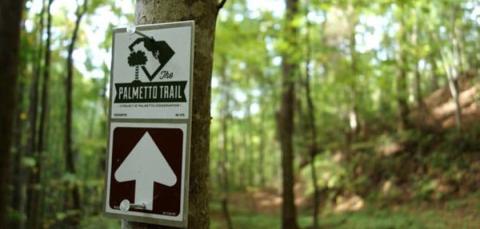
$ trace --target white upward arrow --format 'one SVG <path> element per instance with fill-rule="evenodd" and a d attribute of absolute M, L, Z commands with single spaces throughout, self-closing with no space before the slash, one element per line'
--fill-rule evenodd
<path fill-rule="evenodd" d="M 171 187 L 176 184 L 177 178 L 174 172 L 157 146 L 148 132 L 146 132 L 119 167 L 114 174 L 116 180 L 119 182 L 135 181 L 135 200 L 134 204 L 144 204 L 146 210 L 152 210 L 153 208 L 154 182 Z"/>

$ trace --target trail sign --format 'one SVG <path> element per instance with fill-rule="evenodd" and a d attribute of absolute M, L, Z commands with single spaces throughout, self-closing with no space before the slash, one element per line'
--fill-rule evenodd
<path fill-rule="evenodd" d="M 152 138 L 147 129 L 126 129 L 118 128 L 113 132 L 117 132 L 117 141 L 122 138 L 118 132 L 121 131 L 129 132 L 136 131 L 145 132 L 139 141 L 135 144 L 134 148 L 130 151 L 119 167 L 114 170 L 115 171 L 114 176 L 116 181 L 122 183 L 124 182 L 135 181 L 135 199 L 134 203 L 140 203 L 144 204 L 146 210 L 153 210 L 154 183 L 156 183 L 170 187 L 174 186 L 177 182 L 177 176 Z M 183 133 L 181 131 L 176 140 L 181 142 Z M 182 153 L 181 150 L 174 150 L 178 153 Z M 161 142 L 166 139 L 159 139 L 161 145 Z M 114 153 L 119 153 L 120 149 Z M 156 129 L 152 129 L 149 131 L 153 131 Z M 172 142 L 167 143 L 172 144 Z"/>
<path fill-rule="evenodd" d="M 107 170 L 108 175 L 107 186 L 107 212 L 116 214 L 142 217 L 147 216 L 152 219 L 169 219 L 173 221 L 182 221 L 183 215 L 182 206 L 185 200 L 185 193 L 183 192 L 185 185 L 186 151 L 186 124 L 135 123 L 111 122 L 110 151 L 111 161 Z M 130 209 L 126 212 L 120 209 L 120 204 L 125 200 L 143 207 L 136 209 Z"/>
<path fill-rule="evenodd" d="M 113 47 L 110 93 L 109 134 L 106 168 L 106 186 L 105 211 L 107 215 L 138 222 L 180 227 L 187 227 L 188 205 L 189 157 L 191 123 L 193 56 L 193 44 L 194 22 L 184 22 L 150 25 L 137 27 L 135 33 L 130 33 L 123 29 L 116 29 L 113 36 L 114 49 Z"/>
<path fill-rule="evenodd" d="M 111 118 L 120 119 L 183 119 L 189 116 L 190 111 L 189 102 L 191 95 L 189 88 L 191 87 L 191 74 L 193 25 L 174 23 L 138 27 L 134 33 L 130 33 L 123 29 L 116 30 L 113 37 L 112 82 L 111 93 L 112 97 Z"/>

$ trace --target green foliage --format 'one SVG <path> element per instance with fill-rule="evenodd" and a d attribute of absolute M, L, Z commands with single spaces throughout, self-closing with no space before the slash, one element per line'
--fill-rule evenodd
<path fill-rule="evenodd" d="M 281 92 L 282 55 L 288 55 L 299 67 L 294 78 L 296 96 L 294 141 L 297 188 L 296 195 L 309 200 L 313 193 L 309 150 L 313 139 L 318 147 L 315 159 L 316 183 L 325 194 L 326 206 L 332 206 L 338 195 L 355 194 L 368 201 L 377 201 L 383 206 L 414 201 L 446 201 L 454 196 L 462 196 L 479 188 L 480 163 L 478 159 L 480 130 L 479 126 L 469 125 L 464 129 L 434 132 L 421 129 L 399 130 L 399 111 L 398 98 L 405 98 L 411 111 L 417 111 L 415 88 L 418 82 L 423 99 L 440 87 L 445 87 L 448 69 L 455 69 L 458 74 L 469 71 L 478 73 L 479 59 L 478 3 L 469 0 L 427 1 L 380 0 L 372 1 L 333 0 L 301 2 L 300 12 L 289 21 L 285 21 L 281 12 L 274 12 L 277 3 L 263 10 L 253 9 L 251 1 L 229 1 L 219 13 L 216 32 L 212 87 L 211 158 L 210 164 L 212 195 L 216 197 L 224 192 L 221 169 L 224 164 L 229 182 L 228 192 L 259 190 L 265 189 L 279 191 L 282 177 L 277 131 L 278 106 Z M 27 135 L 32 128 L 28 122 L 31 89 L 37 71 L 42 69 L 39 16 L 34 7 L 26 15 L 21 38 L 19 99 L 22 135 L 15 149 L 19 154 L 21 168 L 34 171 L 39 162 L 43 163 L 42 183 L 34 187 L 46 193 L 42 206 L 45 225 L 52 227 L 74 213 L 64 209 L 65 195 L 75 183 L 80 187 L 83 207 L 81 228 L 118 228 L 118 221 L 98 216 L 102 210 L 107 135 L 109 64 L 102 56 L 111 52 L 113 28 L 133 21 L 133 5 L 122 6 L 119 1 L 91 0 L 81 28 L 74 58 L 74 82 L 73 125 L 76 174 L 66 173 L 64 149 L 66 51 L 74 24 L 74 8 L 58 1 L 53 17 L 52 60 L 47 127 L 48 145 L 41 159 L 26 151 Z M 442 223 L 431 219 L 445 217 L 437 211 L 421 213 L 407 209 L 375 209 L 367 205 L 366 209 L 356 213 L 323 216 L 322 226 L 344 228 L 425 228 L 442 228 Z M 233 207 L 233 220 L 236 228 L 279 228 L 278 214 L 263 214 Z M 317 139 L 311 138 L 306 90 L 307 61 L 309 65 L 311 94 L 315 107 L 313 115 L 316 122 Z M 127 63 L 132 66 L 145 65 L 146 54 L 139 51 L 131 54 Z M 398 76 L 401 71 L 406 71 L 406 90 L 398 90 Z M 301 209 L 301 225 L 307 227 L 312 221 L 306 215 L 309 209 Z M 298 37 L 285 36 L 285 25 L 298 30 Z M 21 220 L 26 217 L 22 212 L 10 210 L 10 219 Z M 99 17 L 111 19 L 106 32 L 100 27 Z M 450 202 L 448 208 L 465 208 L 466 202 Z M 225 228 L 214 215 L 213 228 Z M 385 153 L 385 149 L 400 146 L 393 154 Z M 213 206 L 214 212 L 219 212 L 220 206 Z M 418 70 L 419 80 L 414 82 Z"/>
<path fill-rule="evenodd" d="M 337 162 L 333 158 L 336 156 L 330 152 L 324 152 L 317 156 L 315 162 L 315 170 L 319 176 L 316 182 L 320 189 L 336 189 L 345 187 L 347 180 L 347 172 L 345 168 L 342 164 Z M 311 182 L 307 182 L 307 187 L 306 194 L 313 194 L 313 186 Z M 305 177 L 309 177 L 311 170 L 310 164 L 309 167 L 302 170 L 302 175 Z"/>
<path fill-rule="evenodd" d="M 120 227 L 120 223 L 119 221 L 112 218 L 107 218 L 103 216 L 90 216 L 92 217 L 87 217 L 83 219 L 81 223 L 79 228 L 84 229 L 94 229 L 98 228 L 111 229 L 119 228 Z"/>
<path fill-rule="evenodd" d="M 35 158 L 29 157 L 23 157 L 22 160 L 22 164 L 25 168 L 29 168 L 30 169 L 35 167 L 36 163 L 36 162 Z"/>

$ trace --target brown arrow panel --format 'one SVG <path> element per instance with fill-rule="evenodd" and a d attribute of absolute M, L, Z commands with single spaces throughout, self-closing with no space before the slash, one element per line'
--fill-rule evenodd
<path fill-rule="evenodd" d="M 109 204 L 112 209 L 119 209 L 120 202 L 125 199 L 129 199 L 130 203 L 134 203 L 135 197 L 135 181 L 123 182 L 117 182 L 114 177 L 115 172 L 124 160 L 146 132 L 148 132 L 162 153 L 177 177 L 177 182 L 174 186 L 170 187 L 155 183 L 154 188 L 154 192 L 153 211 L 143 210 L 129 210 L 134 211 L 143 212 L 169 216 L 177 216 L 180 212 L 181 206 L 181 194 L 182 164 L 183 138 L 183 133 L 181 129 L 173 128 L 144 128 L 118 127 L 114 129 L 112 145 L 112 159 L 110 186 L 110 199 Z M 142 162 L 138 162 L 138 166 L 142 166 Z"/>

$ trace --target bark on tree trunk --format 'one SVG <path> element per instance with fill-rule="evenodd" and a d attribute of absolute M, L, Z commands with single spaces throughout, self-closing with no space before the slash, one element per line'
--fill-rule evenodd
<path fill-rule="evenodd" d="M 348 15 L 352 21 L 350 34 L 349 41 L 350 42 L 349 49 L 350 47 L 351 70 L 352 76 L 349 84 L 350 94 L 351 95 L 350 100 L 351 105 L 349 117 L 349 125 L 350 127 L 348 139 L 348 143 L 349 147 L 357 138 L 358 133 L 360 128 L 359 127 L 360 122 L 359 121 L 359 117 L 357 101 L 359 96 L 357 84 L 357 77 L 359 76 L 359 72 L 357 62 L 357 54 L 356 50 L 357 46 L 356 39 L 356 27 L 358 23 L 358 17 L 354 10 L 354 6 L 351 6 L 351 11 Z"/>
<path fill-rule="evenodd" d="M 26 97 L 24 91 L 26 89 L 28 80 L 23 76 L 27 76 L 25 67 L 27 63 L 32 62 L 35 58 L 26 58 L 19 61 L 17 67 L 19 69 L 18 74 L 15 102 L 15 113 L 13 127 L 13 139 L 11 139 L 11 149 L 10 174 L 8 175 L 11 180 L 11 185 L 12 187 L 9 193 L 10 197 L 9 207 L 10 207 L 13 214 L 21 215 L 24 211 L 24 198 L 25 170 L 22 162 L 25 155 L 25 145 L 24 136 L 26 135 L 25 128 L 25 122 L 23 122 L 23 114 L 25 107 L 25 99 Z M 21 228 L 23 219 L 19 216 L 14 218 L 10 218 L 8 228 Z M 28 11 L 24 3 L 23 14 L 28 14 Z M 22 21 L 20 25 L 22 29 L 25 25 L 25 21 Z M 20 50 L 22 48 L 20 43 L 19 48 Z"/>
<path fill-rule="evenodd" d="M 29 179 L 31 189 L 27 209 L 28 209 L 27 216 L 27 228 L 35 229 L 39 227 L 41 223 L 40 224 L 39 214 L 41 206 L 41 199 L 42 191 L 40 187 L 41 186 L 42 160 L 43 151 L 45 150 L 45 146 L 47 134 L 46 128 L 47 116 L 49 107 L 48 106 L 48 86 L 50 75 L 50 59 L 51 53 L 50 49 L 51 37 L 51 26 L 52 22 L 51 7 L 53 0 L 49 0 L 46 10 L 47 14 L 47 36 L 45 50 L 42 89 L 40 121 L 38 132 L 38 142 L 35 148 L 37 150 L 36 155 L 36 166 L 32 175 Z"/>
<path fill-rule="evenodd" d="M 319 197 L 319 188 L 317 184 L 317 175 L 315 165 L 315 158 L 318 149 L 317 144 L 317 136 L 315 116 L 315 107 L 311 93 L 311 70 L 310 68 L 312 52 L 311 48 L 310 31 L 311 24 L 308 18 L 309 9 L 308 6 L 308 1 L 306 4 L 305 16 L 306 24 L 306 56 L 307 58 L 305 64 L 305 87 L 307 103 L 308 117 L 308 122 L 310 130 L 310 141 L 309 150 L 311 171 L 311 175 L 312 183 L 314 189 L 313 214 L 313 225 L 312 229 L 318 229 Z"/>
<path fill-rule="evenodd" d="M 233 229 L 232 221 L 230 216 L 228 196 L 229 196 L 229 184 L 227 164 L 228 162 L 228 123 L 227 125 L 228 119 L 228 111 L 225 110 L 225 115 L 222 120 L 222 153 L 220 161 L 220 167 L 219 171 L 220 171 L 219 177 L 222 190 L 221 201 L 222 210 L 225 220 L 228 229 Z M 224 102 L 228 103 L 228 99 Z"/>
<path fill-rule="evenodd" d="M 420 57 L 417 56 L 419 55 L 415 55 L 415 68 L 414 73 L 415 79 L 414 83 L 416 104 L 418 108 L 422 108 L 424 104 L 423 103 L 422 87 L 421 82 L 420 61 Z M 415 25 L 413 37 L 413 46 L 418 47 L 419 45 L 419 22 L 417 18 Z"/>
<path fill-rule="evenodd" d="M 444 57 L 444 67 L 446 72 L 448 83 L 449 89 L 453 100 L 455 104 L 455 119 L 456 127 L 459 131 L 462 127 L 462 109 L 459 96 L 460 94 L 457 75 L 458 74 L 456 70 L 455 71 L 454 66 L 447 64 Z"/>
<path fill-rule="evenodd" d="M 220 161 L 220 176 L 223 192 L 221 201 L 222 209 L 227 226 L 228 229 L 233 229 L 233 226 L 230 214 L 229 207 L 229 180 L 228 165 L 229 161 L 228 156 L 229 152 L 228 141 L 228 120 L 230 116 L 230 108 L 229 104 L 230 102 L 229 81 L 227 78 L 227 62 L 226 58 L 222 58 L 222 62 L 223 64 L 221 73 L 222 81 L 224 102 L 222 124 L 222 153 Z"/>
<path fill-rule="evenodd" d="M 244 146 L 242 147 L 244 150 L 246 157 L 245 169 L 244 171 L 247 175 L 247 185 L 250 186 L 254 186 L 255 181 L 254 180 L 254 167 L 255 161 L 253 152 L 252 147 L 253 149 L 253 145 L 251 137 L 252 135 L 248 134 L 244 134 L 243 137 L 244 141 Z M 245 102 L 245 116 L 243 122 L 243 126 L 245 133 L 251 130 L 251 113 L 250 109 L 251 103 L 251 97 L 247 92 L 247 98 Z M 249 84 L 248 81 L 247 84 Z"/>
<path fill-rule="evenodd" d="M 284 53 L 282 57 L 282 92 L 281 103 L 277 123 L 282 156 L 281 158 L 282 166 L 282 196 L 283 200 L 282 207 L 282 229 L 298 229 L 296 211 L 294 189 L 294 168 L 293 135 L 294 125 L 295 77 L 298 73 L 298 66 L 297 62 L 292 54 L 297 51 L 298 44 L 295 40 L 298 33 L 298 29 L 293 23 L 295 16 L 298 12 L 298 0 L 286 0 L 285 31 L 284 37 L 290 49 Z"/>
<path fill-rule="evenodd" d="M 28 156 L 31 158 L 35 158 L 38 151 L 37 145 L 38 135 L 38 127 L 37 123 L 38 119 L 39 90 L 40 79 L 41 75 L 43 56 L 44 52 L 43 48 L 44 28 L 44 18 L 46 9 L 45 5 L 45 1 L 42 1 L 42 9 L 39 16 L 39 24 L 37 44 L 38 45 L 37 50 L 36 63 L 35 61 L 33 81 L 30 90 L 29 113 L 28 111 L 29 121 L 29 135 L 27 141 L 27 147 L 26 151 Z M 27 219 L 31 219 L 33 197 L 35 190 L 33 179 L 35 175 L 35 165 L 28 168 L 27 180 L 29 181 L 27 185 L 27 192 L 26 209 Z M 26 222 L 19 226 L 22 228 L 25 226 Z"/>
<path fill-rule="evenodd" d="M 259 134 L 258 132 L 260 139 L 259 146 L 258 151 L 259 149 L 259 161 L 258 165 L 260 180 L 260 187 L 264 188 L 265 186 L 266 188 L 266 181 L 265 160 L 265 144 L 267 136 L 266 137 L 265 128 L 265 113 L 261 112 L 260 116 L 260 120 L 259 124 L 258 124 L 260 128 L 258 128 Z M 260 106 L 262 106 L 263 102 L 262 101 Z"/>
<path fill-rule="evenodd" d="M 216 0 L 199 0 L 195 1 L 187 0 L 167 0 L 161 1 L 137 0 L 136 7 L 136 24 L 146 24 L 190 20 L 195 20 L 195 38 L 193 95 L 192 126 L 190 160 L 190 175 L 189 205 L 188 228 L 197 229 L 205 229 L 209 228 L 209 211 L 208 207 L 209 199 L 208 185 L 209 173 L 209 137 L 211 116 L 210 115 L 211 87 L 211 81 L 215 27 L 218 10 L 223 6 L 224 2 L 219 4 Z M 145 225 L 132 225 L 137 228 L 148 227 Z M 155 226 L 147 226 L 151 229 Z"/>
<path fill-rule="evenodd" d="M 409 125 L 408 121 L 409 107 L 408 109 L 407 95 L 408 91 L 407 86 L 407 72 L 405 68 L 406 68 L 403 64 L 399 64 L 399 72 L 397 78 L 397 102 L 399 113 L 399 119 L 400 123 L 399 124 L 400 129 L 407 129 Z M 406 58 L 405 57 L 401 57 L 401 61 L 398 62 L 403 63 L 404 63 Z"/>
<path fill-rule="evenodd" d="M 71 40 L 68 48 L 67 63 L 67 73 L 65 89 L 66 97 L 66 116 L 65 147 L 65 156 L 66 168 L 67 172 L 74 175 L 76 174 L 76 170 L 74 162 L 73 139 L 72 133 L 73 129 L 72 123 L 73 101 L 73 53 L 77 39 L 82 19 L 87 10 L 88 0 L 84 0 L 83 6 L 78 5 L 76 12 L 76 16 L 77 16 Z M 80 193 L 78 185 L 73 184 L 73 186 L 70 191 L 71 191 L 71 197 L 66 199 L 65 203 L 68 209 L 72 209 L 78 211 L 80 211 Z M 79 223 L 80 217 L 80 212 L 75 212 L 77 213 L 67 219 L 68 223 L 66 224 L 76 225 Z"/>
<path fill-rule="evenodd" d="M 458 11 L 458 7 L 454 6 L 452 9 L 451 32 L 452 46 L 452 57 L 450 60 L 452 64 L 447 68 L 447 74 L 448 82 L 452 97 L 455 103 L 455 117 L 456 127 L 459 131 L 462 126 L 462 108 L 460 104 L 459 97 L 460 92 L 458 82 L 458 77 L 463 73 L 464 69 L 462 58 L 461 44 L 460 40 L 458 36 L 459 30 L 456 21 Z"/>
<path fill-rule="evenodd" d="M 435 54 L 433 54 L 429 56 L 429 60 L 431 67 L 430 89 L 429 87 L 431 93 L 439 88 L 439 84 L 437 74 L 437 65 L 435 57 Z"/>
<path fill-rule="evenodd" d="M 14 120 L 13 135 L 11 156 L 13 157 L 10 163 L 11 165 L 10 176 L 12 188 L 9 193 L 11 195 L 10 202 L 10 207 L 14 212 L 14 214 L 23 214 L 24 210 L 24 198 L 23 189 L 25 181 L 25 171 L 21 161 L 25 155 L 25 147 L 23 139 L 25 121 L 24 123 L 21 119 L 24 105 L 24 92 L 26 81 L 24 77 L 20 78 L 17 81 L 18 86 L 16 90 L 16 97 L 15 101 L 17 102 Z M 22 224 L 22 218 L 15 218 L 10 220 L 9 228 L 20 228 Z M 25 72 L 20 71 L 18 75 L 25 75 Z"/>
<path fill-rule="evenodd" d="M 15 107 L 15 91 L 18 72 L 19 52 L 20 29 L 20 25 L 22 17 L 23 7 L 23 0 L 17 1 L 1 1 L 0 4 L 0 66 L 3 66 L 0 69 L 0 101 L 4 108 L 0 114 L 0 193 L 3 193 L 0 196 L 0 225 L 6 225 L 6 209 L 8 205 L 6 193 L 7 193 L 9 165 L 8 164 L 10 157 L 12 134 L 12 126 Z"/>
<path fill-rule="evenodd" d="M 398 64 L 397 69 L 398 67 L 398 74 L 396 83 L 397 95 L 397 101 L 399 116 L 399 129 L 406 129 L 410 126 L 408 118 L 409 110 L 407 98 L 408 98 L 407 68 L 407 59 L 406 48 L 403 44 L 407 42 L 407 33 L 406 28 L 405 15 L 401 14 L 400 17 L 400 24 L 399 39 L 400 49 L 398 52 L 398 56 L 397 60 Z M 405 12 L 405 6 L 402 5 L 402 12 Z"/>

